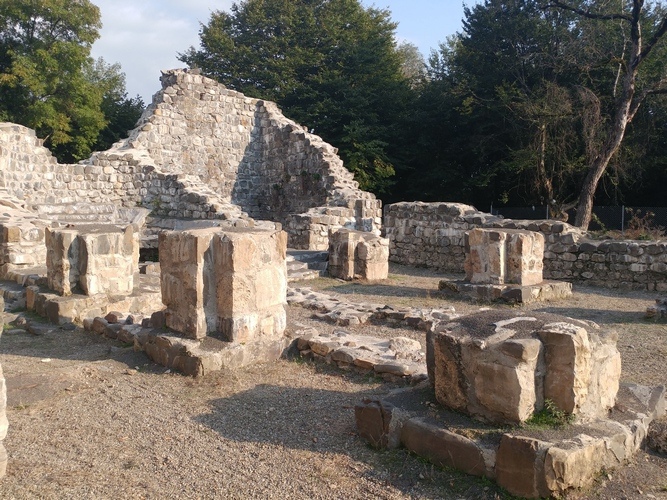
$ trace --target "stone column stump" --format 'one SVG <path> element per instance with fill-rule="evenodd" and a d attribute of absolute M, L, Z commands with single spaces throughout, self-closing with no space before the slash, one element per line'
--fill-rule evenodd
<path fill-rule="evenodd" d="M 466 274 L 466 280 L 472 283 L 534 285 L 543 282 L 543 262 L 545 241 L 543 234 L 533 231 L 510 229 L 473 229 L 467 233 L 466 256 L 464 267 Z"/>
<path fill-rule="evenodd" d="M 70 295 L 77 289 L 87 295 L 105 294 L 128 295 L 132 293 L 134 285 L 134 273 L 138 272 L 139 250 L 139 235 L 131 225 L 125 227 L 113 225 L 82 225 L 69 228 L 46 229 L 45 237 L 47 252 L 47 278 L 49 288 L 64 296 Z"/>
<path fill-rule="evenodd" d="M 159 248 L 161 268 L 161 285 L 163 302 L 166 306 L 166 326 L 192 339 L 202 339 L 212 332 L 225 341 L 243 343 L 256 340 L 281 338 L 286 326 L 286 292 L 287 288 L 286 249 L 287 236 L 283 231 L 271 229 L 234 229 L 207 228 L 182 231 L 166 231 L 159 234 Z"/>
<path fill-rule="evenodd" d="M 341 229 L 329 235 L 329 273 L 332 277 L 347 280 L 356 279 L 377 280 L 386 279 L 388 275 L 389 241 L 385 239 L 368 232 L 357 231 L 348 229 Z"/>

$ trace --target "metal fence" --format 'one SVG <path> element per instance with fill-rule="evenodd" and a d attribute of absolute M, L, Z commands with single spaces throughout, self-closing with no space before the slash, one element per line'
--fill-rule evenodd
<path fill-rule="evenodd" d="M 623 231 L 640 221 L 652 228 L 667 228 L 667 207 L 637 207 L 615 206 L 595 206 L 593 210 L 594 217 L 589 227 L 590 231 L 603 229 Z M 536 219 L 549 219 L 549 206 L 533 206 L 531 207 L 492 207 L 491 212 L 495 215 L 501 215 L 506 218 L 531 220 Z M 573 222 L 575 215 L 574 210 L 570 210 L 568 222 Z"/>

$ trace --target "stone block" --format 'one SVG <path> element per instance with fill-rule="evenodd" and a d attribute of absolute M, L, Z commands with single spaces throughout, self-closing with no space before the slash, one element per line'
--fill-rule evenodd
<path fill-rule="evenodd" d="M 62 295 L 70 295 L 77 289 L 87 295 L 107 294 L 116 295 L 126 295 L 132 293 L 134 286 L 134 273 L 138 269 L 139 247 L 139 235 L 131 225 L 126 227 L 107 225 L 84 225 L 71 228 L 47 229 L 45 239 L 47 250 L 47 279 L 49 288 Z"/>
<path fill-rule="evenodd" d="M 466 280 L 472 283 L 534 285 L 543 281 L 543 261 L 545 240 L 541 233 L 523 230 L 509 229 L 478 229 L 471 230 L 467 233 L 466 258 L 464 265 Z"/>
<path fill-rule="evenodd" d="M 388 240 L 377 236 L 372 233 L 345 229 L 341 229 L 329 235 L 329 272 L 332 277 L 348 280 L 355 279 L 379 280 L 387 278 L 388 274 L 389 244 Z"/>
<path fill-rule="evenodd" d="M 355 414 L 356 426 L 360 437 L 364 438 L 374 447 L 380 449 L 393 449 L 398 447 L 401 443 L 401 431 L 403 423 L 401 412 L 391 404 L 375 400 L 365 400 L 355 406 Z"/>
<path fill-rule="evenodd" d="M 567 413 L 577 415 L 580 421 L 604 416 L 614 404 L 620 381 L 620 355 L 616 347 L 617 336 L 613 333 L 605 334 L 585 330 L 593 326 L 565 317 L 561 323 L 553 321 L 558 317 L 541 313 L 522 314 L 513 312 L 489 311 L 466 316 L 439 326 L 427 336 L 427 360 L 429 376 L 438 402 L 447 407 L 484 420 L 503 424 L 524 422 L 543 407 L 546 399 L 552 400 L 556 407 Z"/>
<path fill-rule="evenodd" d="M 544 462 L 546 453 L 551 443 L 535 439 L 504 434 L 497 452 L 495 468 L 497 483 L 514 495 L 529 498 L 549 497 L 550 493 L 547 488 L 544 478 Z"/>
<path fill-rule="evenodd" d="M 159 248 L 161 264 L 161 285 L 163 301 L 166 306 L 166 326 L 181 333 L 190 338 L 203 338 L 209 333 L 217 332 L 223 340 L 231 342 L 246 342 L 263 337 L 276 338 L 283 334 L 286 324 L 285 308 L 287 283 L 286 262 L 286 233 L 273 229 L 232 229 L 208 228 L 183 231 L 166 231 L 159 234 Z"/>
<path fill-rule="evenodd" d="M 2 370 L 2 366 L 0 364 L 0 478 L 5 477 L 8 458 L 7 453 L 4 447 L 3 442 L 7 434 L 8 428 L 8 422 L 6 414 L 7 391 L 6 387 L 5 378 Z"/>
<path fill-rule="evenodd" d="M 401 435 L 401 443 L 409 450 L 439 466 L 446 467 L 453 467 L 466 473 L 477 476 L 491 476 L 492 472 L 488 470 L 484 459 L 484 455 L 477 443 L 461 435 L 429 423 L 419 418 L 412 418 L 402 426 Z"/>

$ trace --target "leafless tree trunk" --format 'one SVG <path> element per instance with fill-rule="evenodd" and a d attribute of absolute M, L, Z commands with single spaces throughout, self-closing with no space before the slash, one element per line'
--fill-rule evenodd
<path fill-rule="evenodd" d="M 631 122 L 642 103 L 649 94 L 656 93 L 664 93 L 664 78 L 651 87 L 636 94 L 636 81 L 640 65 L 667 31 L 667 17 L 662 19 L 656 31 L 647 43 L 643 45 L 641 25 L 641 15 L 645 0 L 632 0 L 632 13 L 602 14 L 593 12 L 572 6 L 560 0 L 555 0 L 549 5 L 571 11 L 588 18 L 606 21 L 621 20 L 630 23 L 630 49 L 624 60 L 625 71 L 621 93 L 616 102 L 616 111 L 608 134 L 598 154 L 594 157 L 584 181 L 579 196 L 575 221 L 576 226 L 587 229 L 591 221 L 594 197 L 598 184 L 610 161 L 619 149 L 624 138 L 627 126 Z"/>

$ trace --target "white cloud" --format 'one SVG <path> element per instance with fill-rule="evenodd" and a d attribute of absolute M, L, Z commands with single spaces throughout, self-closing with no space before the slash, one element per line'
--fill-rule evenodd
<path fill-rule="evenodd" d="M 140 94 L 148 104 L 154 93 L 160 89 L 159 79 L 160 70 L 183 67 L 184 63 L 177 60 L 177 54 L 199 44 L 200 23 L 207 23 L 213 10 L 228 10 L 232 2 L 228 0 L 215 2 L 211 0 L 154 0 L 138 2 L 134 0 L 92 0 L 101 10 L 103 27 L 100 33 L 100 38 L 93 47 L 92 53 L 93 57 L 103 57 L 107 63 L 119 62 L 126 77 L 127 90 L 130 96 Z"/>

